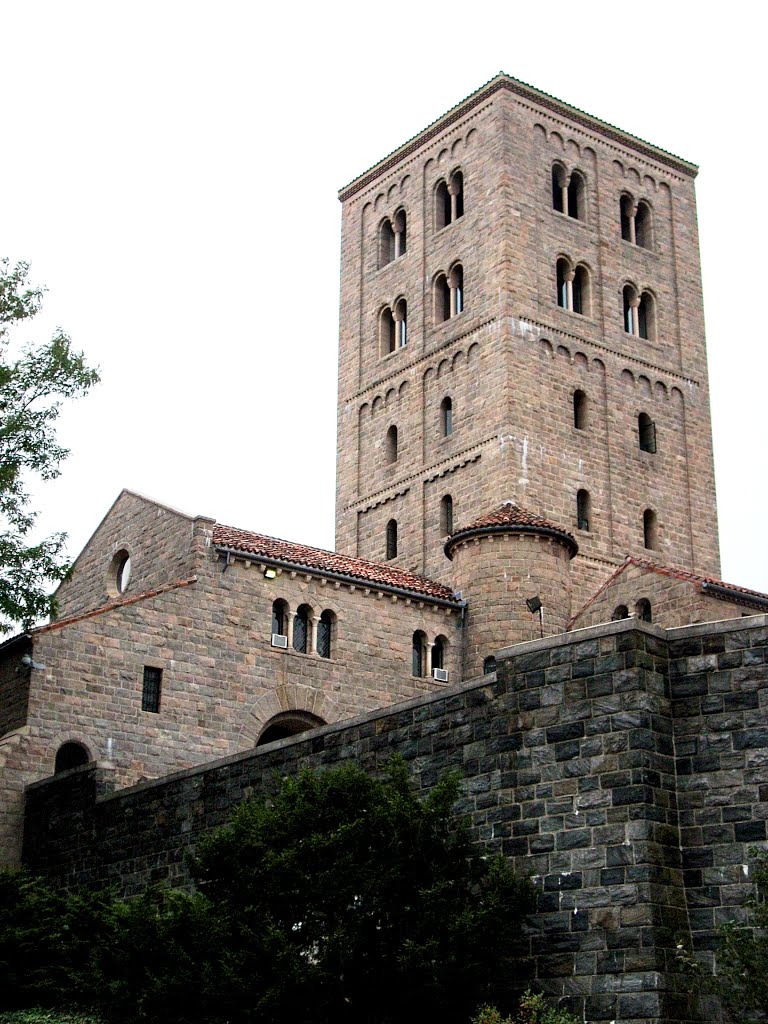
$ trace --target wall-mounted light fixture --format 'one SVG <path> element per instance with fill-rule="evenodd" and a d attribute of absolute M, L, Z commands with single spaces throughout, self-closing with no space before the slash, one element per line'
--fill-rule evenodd
<path fill-rule="evenodd" d="M 528 609 L 532 614 L 539 613 L 540 625 L 540 637 L 543 637 L 543 606 L 540 598 L 537 594 L 536 596 L 526 599 L 526 604 Z"/>

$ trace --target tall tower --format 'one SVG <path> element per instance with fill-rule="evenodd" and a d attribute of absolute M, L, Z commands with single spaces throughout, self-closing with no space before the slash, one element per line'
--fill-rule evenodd
<path fill-rule="evenodd" d="M 697 167 L 502 74 L 339 192 L 343 206 L 336 533 L 337 550 L 380 561 L 387 560 L 450 583 L 454 572 L 444 548 L 446 537 L 509 500 L 574 535 L 579 551 L 571 566 L 575 602 L 590 593 L 629 552 L 717 577 L 719 557 L 694 184 Z"/>

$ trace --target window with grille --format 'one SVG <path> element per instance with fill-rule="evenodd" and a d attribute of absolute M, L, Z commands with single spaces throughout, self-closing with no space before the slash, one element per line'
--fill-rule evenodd
<path fill-rule="evenodd" d="M 142 705 L 142 711 L 154 713 L 159 713 L 160 707 L 162 676 L 162 669 L 154 667 L 145 666 L 143 672 Z"/>
<path fill-rule="evenodd" d="M 302 653 L 307 653 L 308 647 L 309 621 L 309 610 L 307 606 L 303 605 L 298 608 L 294 618 L 293 629 L 293 649 Z"/>
<path fill-rule="evenodd" d="M 332 654 L 332 637 L 333 613 L 326 610 L 321 615 L 318 623 L 317 636 L 317 652 L 320 657 L 327 658 L 331 658 Z"/>

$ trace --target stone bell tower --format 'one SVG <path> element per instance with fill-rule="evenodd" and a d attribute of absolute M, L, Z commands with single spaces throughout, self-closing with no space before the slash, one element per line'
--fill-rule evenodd
<path fill-rule="evenodd" d="M 443 550 L 447 536 L 510 500 L 573 535 L 579 548 L 570 568 L 575 601 L 596 589 L 628 552 L 717 577 L 719 557 L 694 186 L 697 167 L 501 73 L 339 193 L 343 206 L 336 538 L 338 550 L 378 561 L 389 560 L 451 584 L 456 570 Z"/>

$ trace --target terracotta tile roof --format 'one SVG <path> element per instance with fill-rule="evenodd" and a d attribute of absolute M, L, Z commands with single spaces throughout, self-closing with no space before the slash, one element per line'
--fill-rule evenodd
<path fill-rule="evenodd" d="M 578 545 L 574 537 L 560 526 L 519 506 L 511 501 L 506 501 L 493 511 L 478 518 L 468 525 L 460 528 L 453 533 L 445 545 L 446 554 L 450 555 L 450 550 L 457 540 L 476 533 L 499 532 L 537 532 L 562 538 L 569 546 L 573 556 L 578 552 Z"/>
<path fill-rule="evenodd" d="M 369 585 L 401 590 L 425 597 L 458 604 L 458 600 L 450 588 L 434 581 L 389 563 L 378 563 L 268 536 L 217 524 L 213 532 L 213 544 L 217 547 L 255 556 L 304 569 L 314 570 L 318 573 L 345 577 Z"/>
<path fill-rule="evenodd" d="M 567 626 L 568 630 L 584 612 L 631 566 L 691 584 L 700 592 L 728 601 L 753 607 L 768 608 L 768 594 L 731 584 L 715 578 L 706 577 L 687 570 L 671 566 L 667 566 L 633 556 L 627 556 L 624 561 L 608 578 L 596 592 L 572 617 Z"/>

